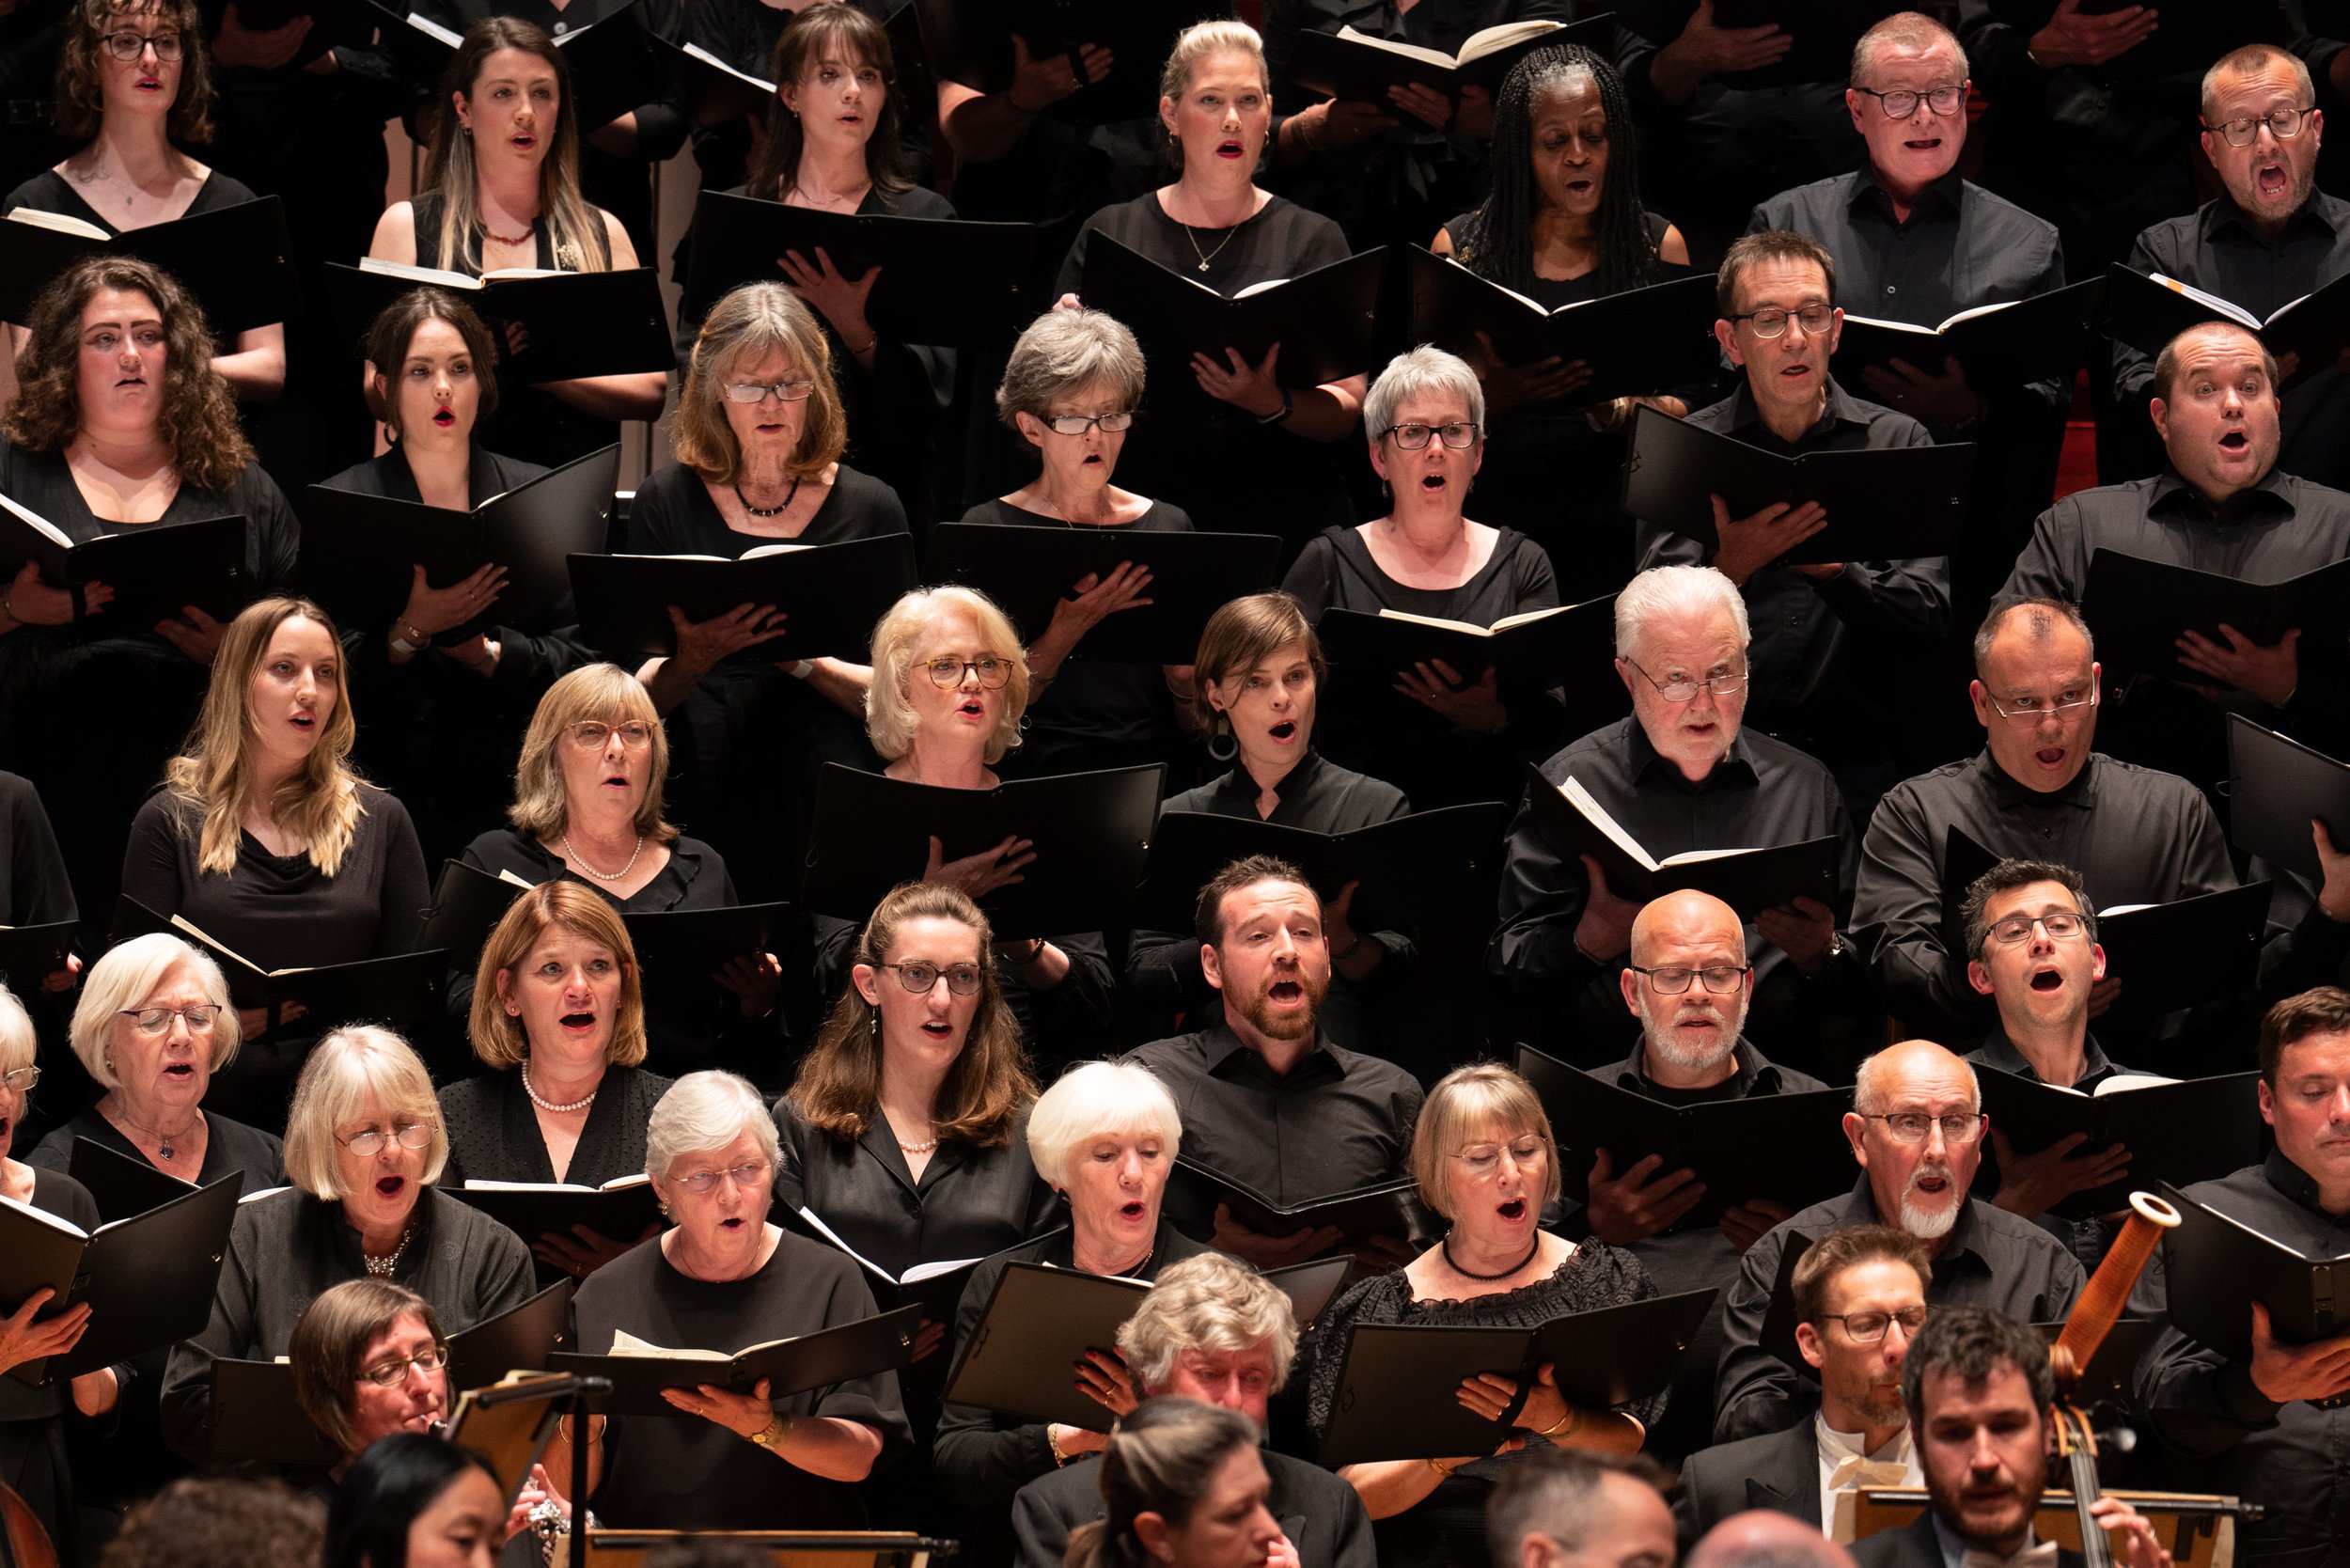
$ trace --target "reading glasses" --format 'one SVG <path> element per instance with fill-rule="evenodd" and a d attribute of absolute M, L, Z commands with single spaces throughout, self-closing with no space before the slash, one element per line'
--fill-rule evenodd
<path fill-rule="evenodd" d="M 614 726 L 593 720 L 578 722 L 569 727 L 568 733 L 574 744 L 584 750 L 602 751 L 616 733 L 626 750 L 641 750 L 650 746 L 651 736 L 650 726 L 634 721 Z"/>
<path fill-rule="evenodd" d="M 995 655 L 984 655 L 971 660 L 945 657 L 928 660 L 922 664 L 934 686 L 950 689 L 962 683 L 966 670 L 975 675 L 982 688 L 996 689 L 1006 684 L 1011 670 L 1010 661 Z"/>
<path fill-rule="evenodd" d="M 2062 715 L 2071 710 L 2096 705 L 2097 698 L 2093 692 L 2091 696 L 2050 703 L 2029 698 L 2015 699 L 2012 707 L 2002 705 L 1996 699 L 1989 699 L 1993 710 L 2009 724 L 2020 727 L 2035 726 L 2051 714 Z"/>
<path fill-rule="evenodd" d="M 1460 1161 L 1470 1175 L 1480 1178 L 1491 1175 L 1497 1169 L 1502 1150 L 1506 1147 L 1513 1162 L 1523 1168 L 1546 1155 L 1546 1146 L 1539 1137 L 1528 1136 L 1517 1139 L 1505 1146 L 1487 1143 L 1468 1145 L 1452 1157 Z"/>
<path fill-rule="evenodd" d="M 2065 940 L 2084 934 L 2088 926 L 2087 917 L 2079 912 L 2058 911 L 2036 917 L 2019 915 L 2004 917 L 1988 927 L 1991 937 L 2004 945 L 2013 945 L 2028 940 L 2035 924 L 2042 927 L 2051 939 Z"/>
<path fill-rule="evenodd" d="M 1842 1322 L 1846 1335 L 1856 1343 L 1872 1344 L 1882 1341 L 1892 1324 L 1899 1322 L 1906 1338 L 1913 1337 L 1921 1329 L 1928 1315 L 1928 1308 L 1922 1304 L 1904 1308 L 1890 1313 L 1879 1311 L 1841 1314 L 1823 1313 L 1818 1315 L 1820 1321 Z"/>
<path fill-rule="evenodd" d="M 1972 1145 L 1981 1136 L 1985 1120 L 1982 1113 L 1950 1113 L 1937 1116 L 1922 1112 L 1908 1111 L 1884 1114 L 1860 1112 L 1864 1119 L 1886 1122 L 1888 1133 L 1896 1141 L 1906 1144 L 1924 1143 L 1935 1128 L 1939 1128 L 1946 1145 Z"/>
<path fill-rule="evenodd" d="M 353 1155 L 364 1158 L 372 1156 L 386 1147 L 386 1142 L 396 1140 L 400 1147 L 411 1150 L 419 1150 L 430 1146 L 435 1127 L 431 1121 L 411 1121 L 398 1124 L 387 1133 L 385 1129 L 375 1127 L 366 1128 L 347 1138 L 337 1137 Z"/>
<path fill-rule="evenodd" d="M 405 1381 L 412 1367 L 429 1373 L 446 1365 L 449 1357 L 446 1345 L 436 1343 L 421 1350 L 412 1356 L 394 1357 L 363 1370 L 360 1376 L 368 1382 L 381 1388 L 393 1388 Z"/>
<path fill-rule="evenodd" d="M 41 1070 L 37 1066 L 25 1066 L 0 1074 L 0 1086 L 19 1092 L 29 1091 L 39 1083 Z"/>
<path fill-rule="evenodd" d="M 1791 320 L 1799 323 L 1807 335 L 1819 336 L 1827 330 L 1834 313 L 1834 306 L 1814 303 L 1806 305 L 1794 311 L 1775 306 L 1731 315 L 1731 321 L 1747 321 L 1757 337 L 1775 338 L 1784 334 Z"/>
<path fill-rule="evenodd" d="M 209 1034 L 213 1030 L 221 1007 L 211 1004 L 198 1004 L 177 1009 L 160 1007 L 119 1011 L 119 1015 L 133 1019 L 137 1031 L 144 1036 L 154 1037 L 166 1034 L 174 1018 L 184 1020 L 191 1033 L 198 1035 Z"/>
<path fill-rule="evenodd" d="M 182 58 L 183 47 L 181 38 L 178 32 L 160 32 L 151 36 L 127 30 L 108 35 L 103 39 L 104 48 L 115 60 L 126 62 L 136 61 L 147 48 L 152 47 L 159 61 L 173 62 Z"/>
<path fill-rule="evenodd" d="M 2240 148 L 2251 145 L 2257 137 L 2260 128 L 2264 126 L 2280 140 L 2295 138 L 2300 133 L 2313 110 L 2310 108 L 2280 108 L 2262 117 L 2235 118 L 2224 121 L 2214 127 L 2229 146 Z"/>
<path fill-rule="evenodd" d="M 1922 103 L 1935 115 L 1947 118 L 1957 113 L 1964 100 L 1964 86 L 1946 86 L 1920 92 L 1909 90 L 1880 91 L 1856 86 L 1856 90 L 1878 100 L 1881 110 L 1888 119 L 1904 120 L 1912 118 Z"/>
<path fill-rule="evenodd" d="M 884 963 L 876 966 L 895 971 L 903 989 L 917 995 L 928 995 L 942 978 L 946 979 L 950 994 L 966 996 L 975 995 L 981 989 L 982 976 L 978 964 L 959 964 L 943 966 L 920 961 L 910 961 L 897 964 Z"/>
<path fill-rule="evenodd" d="M 1660 682 L 1634 660 L 1627 658 L 1623 661 L 1646 679 L 1665 701 L 1675 703 L 1693 701 L 1701 692 L 1710 691 L 1718 698 L 1733 695 L 1742 690 L 1749 678 L 1747 669 L 1716 672 L 1696 681 L 1682 675 Z"/>
<path fill-rule="evenodd" d="M 792 380 L 771 384 L 731 383 L 725 384 L 723 391 L 728 400 L 740 404 L 757 404 L 764 401 L 771 395 L 784 402 L 805 400 L 811 395 L 814 384 L 811 380 Z"/>
<path fill-rule="evenodd" d="M 738 1189 L 756 1190 L 766 1186 L 771 1178 L 772 1167 L 767 1161 L 760 1160 L 722 1171 L 708 1169 L 698 1170 L 680 1179 L 678 1185 L 697 1196 L 706 1195 L 714 1189 L 722 1176 L 730 1179 Z"/>
<path fill-rule="evenodd" d="M 1042 421 L 1055 432 L 1065 436 L 1081 437 L 1097 426 L 1104 433 L 1121 432 L 1132 427 L 1135 417 L 1133 411 L 1120 411 L 1091 416 L 1073 415 L 1048 416 Z"/>
<path fill-rule="evenodd" d="M 1700 980 L 1705 991 L 1717 996 L 1734 993 L 1750 971 L 1748 967 L 1722 965 L 1696 968 L 1670 966 L 1651 968 L 1628 964 L 1627 968 L 1647 978 L 1652 990 L 1661 995 L 1680 995 L 1688 992 L 1693 979 Z"/>
<path fill-rule="evenodd" d="M 1392 438 L 1398 447 L 1408 450 L 1426 449 L 1432 435 L 1439 437 L 1445 447 L 1456 449 L 1470 448 L 1482 432 L 1480 426 L 1466 422 L 1449 422 L 1438 427 L 1418 423 L 1394 424 L 1382 432 L 1383 438 Z"/>

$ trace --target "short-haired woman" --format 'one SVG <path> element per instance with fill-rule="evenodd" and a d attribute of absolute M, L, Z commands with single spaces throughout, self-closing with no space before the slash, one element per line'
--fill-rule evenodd
<path fill-rule="evenodd" d="M 333 1471 L 337 1478 L 376 1440 L 397 1432 L 426 1433 L 448 1417 L 452 1403 L 446 1374 L 446 1337 L 430 1302 L 414 1292 L 383 1278 L 348 1279 L 326 1290 L 302 1313 L 288 1348 L 298 1401 L 314 1426 L 343 1456 Z"/>
<path fill-rule="evenodd" d="M 239 1207 L 207 1328 L 173 1349 L 162 1396 L 164 1427 L 175 1448 L 194 1457 L 205 1453 L 212 1360 L 221 1357 L 268 1360 L 288 1352 L 296 1324 L 310 1302 L 339 1280 L 373 1277 L 404 1285 L 428 1301 L 453 1333 L 521 1305 L 534 1288 L 529 1249 L 512 1231 L 434 1188 L 448 1150 L 431 1080 L 421 1060 L 400 1036 L 380 1027 L 358 1026 L 336 1030 L 320 1041 L 303 1070 L 289 1114 L 284 1155 L 293 1187 Z"/>

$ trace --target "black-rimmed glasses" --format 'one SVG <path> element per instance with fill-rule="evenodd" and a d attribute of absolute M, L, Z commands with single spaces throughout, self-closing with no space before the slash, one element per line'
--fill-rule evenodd
<path fill-rule="evenodd" d="M 1073 415 L 1046 416 L 1042 422 L 1055 432 L 1066 436 L 1080 437 L 1097 426 L 1104 433 L 1120 433 L 1132 426 L 1136 416 L 1131 410 L 1091 416 Z"/>
<path fill-rule="evenodd" d="M 1937 117 L 1949 117 L 1957 113 L 1964 100 L 1964 86 L 1945 86 L 1921 93 L 1910 90 L 1879 91 L 1856 86 L 1855 90 L 1877 99 L 1886 118 L 1892 120 L 1904 120 L 1913 118 L 1921 102 Z"/>
<path fill-rule="evenodd" d="M 943 657 L 924 661 L 923 666 L 934 686 L 950 689 L 961 684 L 967 670 L 975 675 L 982 688 L 996 689 L 1005 685 L 1011 671 L 1011 661 L 994 655 L 982 655 L 976 659 Z"/>
<path fill-rule="evenodd" d="M 942 977 L 946 979 L 950 994 L 966 996 L 976 995 L 981 987 L 982 976 L 979 966 L 971 964 L 956 964 L 942 966 L 919 960 L 895 964 L 884 963 L 876 967 L 895 971 L 903 989 L 918 995 L 925 995 L 932 991 Z"/>
<path fill-rule="evenodd" d="M 1827 330 L 1834 313 L 1833 306 L 1814 303 L 1806 305 L 1794 311 L 1769 306 L 1755 311 L 1732 315 L 1729 320 L 1747 322 L 1756 337 L 1763 338 L 1777 338 L 1784 334 L 1791 320 L 1799 323 L 1807 335 L 1819 336 Z"/>
<path fill-rule="evenodd" d="M 2216 130 L 2229 146 L 2240 148 L 2251 145 L 2256 140 L 2259 129 L 2264 126 L 2280 140 L 2295 138 L 2301 133 L 2313 108 L 2281 108 L 2261 117 L 2230 119 L 2209 128 Z"/>
<path fill-rule="evenodd" d="M 183 53 L 182 39 L 179 32 L 160 32 L 151 36 L 127 30 L 105 36 L 102 41 L 107 52 L 114 59 L 127 63 L 136 61 L 147 48 L 152 47 L 159 61 L 169 62 L 180 60 Z"/>
<path fill-rule="evenodd" d="M 1445 447 L 1455 449 L 1471 447 L 1482 432 L 1480 426 L 1466 422 L 1449 422 L 1437 427 L 1416 422 L 1392 425 L 1381 432 L 1382 438 L 1392 438 L 1397 447 L 1407 450 L 1426 449 L 1432 437 L 1439 438 Z"/>
<path fill-rule="evenodd" d="M 1892 1324 L 1899 1323 L 1907 1338 L 1914 1338 L 1923 1325 L 1928 1315 L 1928 1308 L 1921 1304 L 1888 1313 L 1880 1311 L 1841 1314 L 1819 1313 L 1819 1321 L 1838 1321 L 1842 1323 L 1847 1336 L 1857 1343 L 1871 1344 L 1882 1341 Z"/>
<path fill-rule="evenodd" d="M 1749 972 L 1748 967 L 1721 965 L 1700 968 L 1670 966 L 1651 968 L 1627 964 L 1628 970 L 1647 977 L 1651 989 L 1661 995 L 1680 995 L 1687 992 L 1694 979 L 1700 980 L 1706 992 L 1721 996 L 1734 993 Z"/>
<path fill-rule="evenodd" d="M 740 404 L 755 404 L 762 402 L 771 395 L 785 402 L 804 400 L 811 395 L 814 383 L 809 380 L 792 380 L 773 384 L 729 383 L 722 389 L 728 400 Z"/>

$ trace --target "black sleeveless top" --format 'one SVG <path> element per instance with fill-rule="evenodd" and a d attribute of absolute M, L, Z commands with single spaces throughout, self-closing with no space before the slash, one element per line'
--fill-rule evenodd
<path fill-rule="evenodd" d="M 579 257 L 557 254 L 543 214 L 531 223 L 536 251 L 533 265 L 540 270 L 571 272 L 611 269 L 609 236 L 600 220 L 593 227 L 593 240 L 599 254 L 599 266 L 593 270 L 581 266 Z M 436 190 L 417 195 L 412 202 L 418 265 L 438 266 L 428 255 L 436 253 L 446 197 Z M 481 270 L 480 236 L 478 229 L 464 236 L 456 263 L 445 269 L 479 276 Z"/>

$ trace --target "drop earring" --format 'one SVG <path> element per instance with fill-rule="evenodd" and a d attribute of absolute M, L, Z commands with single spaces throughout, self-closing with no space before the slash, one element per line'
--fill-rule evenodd
<path fill-rule="evenodd" d="M 1214 730 L 1206 745 L 1209 756 L 1219 762 L 1229 762 L 1237 755 L 1239 747 L 1229 714 L 1219 712 Z"/>

